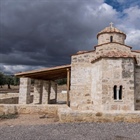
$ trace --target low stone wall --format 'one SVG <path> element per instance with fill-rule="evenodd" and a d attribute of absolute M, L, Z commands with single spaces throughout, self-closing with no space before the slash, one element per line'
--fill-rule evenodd
<path fill-rule="evenodd" d="M 34 105 L 30 104 L 26 105 L 12 104 L 11 105 L 7 104 L 1 104 L 0 107 L 0 115 L 7 114 L 16 114 L 14 113 L 23 114 L 52 114 L 57 115 L 58 108 L 66 107 L 66 105 Z"/>
<path fill-rule="evenodd" d="M 6 93 L 4 94 L 0 94 L 0 104 L 18 104 L 18 95 L 20 94 L 16 93 Z"/>
<path fill-rule="evenodd" d="M 140 123 L 140 111 L 126 112 L 119 112 L 115 113 L 109 112 L 95 112 L 91 110 L 83 111 L 74 110 L 70 109 L 67 105 L 17 105 L 19 104 L 11 105 L 1 104 L 0 107 L 0 115 L 7 114 L 16 114 L 14 113 L 23 114 L 50 114 L 57 115 L 59 118 L 60 122 L 127 122 L 136 123 Z"/>
<path fill-rule="evenodd" d="M 5 94 L 0 94 L 0 99 L 6 98 L 17 97 L 18 97 L 19 94 L 17 93 L 3 93 Z"/>
<path fill-rule="evenodd" d="M 57 93 L 57 101 L 67 101 L 67 93 Z"/>
<path fill-rule="evenodd" d="M 85 111 L 76 111 L 69 109 L 67 110 L 61 109 L 58 110 L 58 115 L 61 122 L 130 122 L 135 123 L 133 122 L 137 123 L 139 122 L 140 124 L 140 111 L 130 112 L 120 112 L 116 113 L 106 112 L 94 112 L 89 110 Z"/>
<path fill-rule="evenodd" d="M 18 104 L 18 99 L 20 98 L 16 97 L 11 97 L 7 98 L 4 98 L 0 99 L 0 104 Z"/>

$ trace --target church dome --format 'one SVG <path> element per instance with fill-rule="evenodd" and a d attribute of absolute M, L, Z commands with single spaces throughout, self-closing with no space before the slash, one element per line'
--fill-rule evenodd
<path fill-rule="evenodd" d="M 120 30 L 114 27 L 113 26 L 112 24 L 114 23 L 110 23 L 110 26 L 105 28 L 97 34 L 98 44 L 102 44 L 110 42 L 117 42 L 123 44 L 124 44 L 124 40 L 126 39 L 126 34 Z"/>

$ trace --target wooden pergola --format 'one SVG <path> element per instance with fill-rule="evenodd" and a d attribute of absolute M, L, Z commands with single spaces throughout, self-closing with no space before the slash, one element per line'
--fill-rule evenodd
<path fill-rule="evenodd" d="M 54 80 L 52 81 L 59 79 L 67 78 L 67 104 L 69 107 L 69 101 L 70 103 L 69 98 L 70 82 L 70 75 L 71 69 L 71 65 L 62 65 L 64 66 L 59 66 L 55 67 L 47 68 L 36 70 L 29 71 L 25 72 L 16 73 L 15 76 L 20 77 L 27 77 L 32 79 L 47 80 Z"/>

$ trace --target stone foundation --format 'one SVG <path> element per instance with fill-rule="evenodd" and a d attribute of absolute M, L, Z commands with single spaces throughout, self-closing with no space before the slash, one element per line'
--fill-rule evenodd
<path fill-rule="evenodd" d="M 62 122 L 127 122 L 136 123 L 140 123 L 140 111 L 124 112 L 114 112 L 116 113 L 110 112 L 97 112 L 90 110 L 84 111 L 72 110 L 68 107 L 65 105 L 0 105 L 0 115 L 7 114 L 16 114 L 14 113 L 23 114 L 51 114 L 56 115 L 59 117 L 59 121 Z"/>
<path fill-rule="evenodd" d="M 66 107 L 66 105 L 60 105 L 62 106 L 58 105 L 23 105 L 15 104 L 11 105 L 1 104 L 0 107 L 0 115 L 7 114 L 16 114 L 14 113 L 23 114 L 52 114 L 57 115 L 58 108 Z"/>
<path fill-rule="evenodd" d="M 108 112 L 95 112 L 90 110 L 86 111 L 80 111 L 76 110 L 74 111 L 70 109 L 65 110 L 61 108 L 60 110 L 59 108 L 58 115 L 61 122 L 125 122 L 136 123 L 140 123 L 140 111 L 130 112 L 123 112 L 119 113 L 121 112 L 116 113 Z"/>

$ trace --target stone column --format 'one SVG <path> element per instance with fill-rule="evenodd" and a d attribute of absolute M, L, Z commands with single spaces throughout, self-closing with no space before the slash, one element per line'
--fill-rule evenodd
<path fill-rule="evenodd" d="M 42 104 L 48 104 L 49 102 L 50 88 L 50 81 L 43 81 L 43 86 L 42 99 Z"/>
<path fill-rule="evenodd" d="M 53 81 L 51 81 L 51 85 L 50 83 L 51 87 L 50 100 L 51 98 L 50 103 L 56 103 L 57 101 L 57 84 Z"/>
<path fill-rule="evenodd" d="M 42 102 L 42 95 L 43 81 L 41 80 L 35 80 L 34 87 L 34 96 L 33 103 L 36 104 L 41 104 Z"/>
<path fill-rule="evenodd" d="M 31 79 L 29 78 L 20 78 L 20 82 L 19 97 L 19 104 L 29 104 L 30 102 L 30 93 L 31 83 Z"/>

